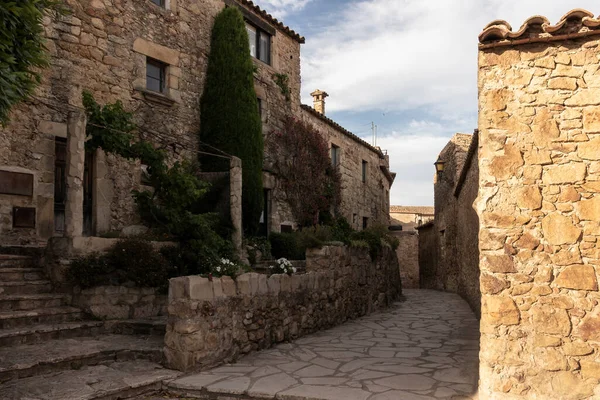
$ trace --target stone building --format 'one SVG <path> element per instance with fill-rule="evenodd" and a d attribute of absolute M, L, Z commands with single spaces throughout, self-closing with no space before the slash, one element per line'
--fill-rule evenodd
<path fill-rule="evenodd" d="M 600 20 L 586 10 L 572 10 L 554 25 L 544 17 L 536 16 L 526 21 L 518 31 L 513 31 L 508 23 L 497 20 L 485 27 L 479 38 L 479 191 L 476 205 L 480 222 L 479 239 L 482 295 L 480 389 L 480 399 L 592 399 L 600 397 L 600 294 L 598 290 L 600 220 Z"/>
<path fill-rule="evenodd" d="M 442 290 L 459 294 L 467 300 L 478 316 L 480 312 L 478 231 L 479 221 L 473 205 L 477 195 L 479 185 L 477 160 L 478 131 L 472 135 L 456 134 L 439 154 L 438 163 L 441 167 L 436 174 L 434 182 L 435 219 L 429 223 L 418 227 L 419 235 L 419 244 L 420 284 L 422 288 Z"/>
<path fill-rule="evenodd" d="M 44 18 L 43 22 L 51 59 L 51 66 L 43 71 L 43 80 L 34 97 L 12 109 L 10 125 L 0 128 L 0 245 L 43 244 L 54 236 L 90 236 L 119 231 L 138 223 L 130 190 L 141 187 L 141 165 L 98 151 L 94 154 L 84 152 L 86 122 L 82 108 L 82 90 L 90 90 L 100 104 L 121 100 L 126 110 L 133 112 L 142 138 L 168 150 L 172 159 L 195 158 L 198 150 L 199 100 L 203 91 L 213 20 L 223 7 L 233 6 L 241 9 L 247 22 L 253 58 L 256 66 L 255 85 L 265 133 L 277 128 L 285 116 L 290 114 L 303 118 L 319 127 L 335 149 L 337 162 L 344 173 L 343 213 L 359 227 L 376 221 L 387 223 L 388 195 L 393 179 L 387 158 L 380 150 L 369 145 L 309 107 L 300 105 L 300 48 L 304 38 L 247 0 L 149 0 L 133 1 L 111 0 L 64 0 L 70 11 L 68 15 Z M 276 231 L 295 223 L 279 197 L 276 177 L 265 171 L 264 179 L 266 196 L 264 222 L 266 230 Z M 288 76 L 289 100 L 276 81 L 276 74 Z"/>
<path fill-rule="evenodd" d="M 427 223 L 434 219 L 434 207 L 416 206 L 390 206 L 390 226 L 395 227 L 404 231 L 416 231 L 417 227 Z"/>

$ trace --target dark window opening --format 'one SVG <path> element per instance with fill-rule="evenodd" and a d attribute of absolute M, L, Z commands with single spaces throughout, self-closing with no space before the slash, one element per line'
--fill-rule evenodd
<path fill-rule="evenodd" d="M 166 71 L 167 65 L 163 63 L 153 59 L 147 57 L 147 72 L 146 76 L 147 80 L 147 89 L 155 92 L 164 93 L 166 88 Z"/>
<path fill-rule="evenodd" d="M 270 218 L 270 189 L 263 189 L 263 210 L 260 219 L 259 224 L 260 222 L 259 229 L 259 236 L 263 237 L 267 237 L 270 230 L 270 226 L 269 222 Z"/>
<path fill-rule="evenodd" d="M 368 228 L 368 222 L 369 218 L 367 217 L 363 217 L 363 230 Z"/>
<path fill-rule="evenodd" d="M 367 162 L 363 160 L 362 163 L 362 182 L 365 183 L 366 183 L 367 179 L 367 173 L 368 167 L 367 169 L 368 164 Z"/>
<path fill-rule="evenodd" d="M 332 165 L 335 167 L 339 166 L 340 162 L 340 149 L 339 147 L 332 144 L 331 151 L 331 157 Z"/>
<path fill-rule="evenodd" d="M 271 65 L 271 35 L 257 27 L 246 22 L 246 28 L 248 33 L 250 49 L 251 56 L 267 64 Z"/>
<path fill-rule="evenodd" d="M 13 207 L 13 228 L 28 228 L 32 229 L 36 227 L 36 209 L 27 207 Z"/>
<path fill-rule="evenodd" d="M 281 225 L 281 233 L 293 233 L 293 229 L 292 225 Z"/>
<path fill-rule="evenodd" d="M 67 150 L 67 140 L 62 138 L 55 138 L 55 160 L 54 183 L 54 230 L 58 233 L 64 233 L 65 227 L 65 214 L 66 192 L 66 172 Z"/>
<path fill-rule="evenodd" d="M 158 6 L 163 7 L 164 9 L 165 5 L 165 0 L 150 0 L 150 1 Z"/>

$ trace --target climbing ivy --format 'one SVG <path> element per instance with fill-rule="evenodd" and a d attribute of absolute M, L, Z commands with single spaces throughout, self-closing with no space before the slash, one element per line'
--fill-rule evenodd
<path fill-rule="evenodd" d="M 312 226 L 318 224 L 320 219 L 339 206 L 341 199 L 341 176 L 337 168 L 333 167 L 329 155 L 328 143 L 316 129 L 302 121 L 289 116 L 284 122 L 283 129 L 274 131 L 267 136 L 266 145 L 278 176 L 279 183 L 294 216 L 300 226 Z"/>
<path fill-rule="evenodd" d="M 88 121 L 86 132 L 89 138 L 85 146 L 92 150 L 100 148 L 105 151 L 129 159 L 137 159 L 147 166 L 148 179 L 152 190 L 134 191 L 133 195 L 141 218 L 152 228 L 165 233 L 181 242 L 181 252 L 177 257 L 192 265 L 189 266 L 191 273 L 205 273 L 222 257 L 234 258 L 233 244 L 226 238 L 229 232 L 225 229 L 222 236 L 217 233 L 220 218 L 215 214 L 201 212 L 203 200 L 211 185 L 199 179 L 199 169 L 198 164 L 190 161 L 176 162 L 169 167 L 164 151 L 154 148 L 151 143 L 135 138 L 134 131 L 137 129 L 131 113 L 125 111 L 121 102 L 100 106 L 89 92 L 83 92 L 83 103 L 87 113 Z"/>
<path fill-rule="evenodd" d="M 291 101 L 291 91 L 289 85 L 289 76 L 286 74 L 277 73 L 273 75 L 273 78 L 275 82 L 280 89 L 282 94 L 283 94 L 288 102 Z"/>
<path fill-rule="evenodd" d="M 61 11 L 59 6 L 60 2 L 56 0 L 22 0 L 14 1 L 0 1 L 0 123 L 5 125 L 8 121 L 8 114 L 12 106 L 31 95 L 34 89 L 41 79 L 39 69 L 48 66 L 48 59 L 44 45 L 44 30 L 42 24 L 42 19 L 46 11 Z"/>

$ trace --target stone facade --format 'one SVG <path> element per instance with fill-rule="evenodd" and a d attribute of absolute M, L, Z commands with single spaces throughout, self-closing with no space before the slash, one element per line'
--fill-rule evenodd
<path fill-rule="evenodd" d="M 399 240 L 399 245 L 396 252 L 399 262 L 402 287 L 408 289 L 417 289 L 420 287 L 419 256 L 419 238 L 417 232 L 411 232 L 391 231 L 390 234 Z"/>
<path fill-rule="evenodd" d="M 99 287 L 81 290 L 75 290 L 72 300 L 72 305 L 80 308 L 88 314 L 96 318 L 106 320 L 145 319 L 158 316 L 163 316 L 167 314 L 167 296 L 159 293 L 157 289 L 153 288 L 144 288 L 117 286 L 101 286 Z"/>
<path fill-rule="evenodd" d="M 340 212 L 350 223 L 355 230 L 362 230 L 364 226 L 381 225 L 389 226 L 389 192 L 396 176 L 389 171 L 389 158 L 380 149 L 369 144 L 351 133 L 311 107 L 302 106 L 301 117 L 308 123 L 313 125 L 327 140 L 330 148 L 334 147 L 338 149 L 338 167 L 342 176 L 341 183 L 342 189 L 341 193 L 342 201 Z M 366 174 L 363 176 L 363 163 L 366 163 Z M 325 109 L 324 103 L 321 109 Z"/>
<path fill-rule="evenodd" d="M 584 399 L 600 397 L 600 327 L 598 282 L 600 222 L 600 73 L 598 62 L 600 55 L 600 20 L 594 19 L 593 14 L 575 9 L 554 26 L 542 17 L 535 17 L 526 22 L 519 32 L 511 32 L 509 25 L 497 20 L 480 35 L 479 68 L 480 189 L 476 203 L 480 221 L 479 237 L 482 299 L 480 389 L 480 398 L 487 399 Z"/>
<path fill-rule="evenodd" d="M 79 230 L 58 229 L 62 216 L 55 217 L 57 146 L 63 139 L 68 141 L 67 168 L 67 186 L 66 223 L 72 226 L 84 225 L 83 235 L 94 235 L 121 230 L 138 222 L 131 191 L 141 187 L 141 165 L 99 151 L 83 156 L 82 90 L 90 90 L 99 103 L 122 101 L 126 110 L 133 111 L 142 138 L 168 150 L 172 159 L 195 158 L 198 150 L 199 100 L 203 90 L 210 45 L 211 28 L 215 17 L 225 5 L 240 7 L 250 23 L 263 27 L 271 34 L 271 63 L 267 64 L 256 59 L 255 90 L 260 101 L 264 133 L 277 128 L 286 114 L 300 115 L 300 46 L 304 39 L 247 0 L 166 0 L 166 7 L 160 7 L 148 0 L 129 2 L 118 0 L 63 0 L 71 13 L 56 18 L 46 17 L 43 22 L 52 64 L 43 71 L 43 79 L 33 98 L 12 109 L 10 125 L 0 128 L 0 170 L 26 174 L 33 177 L 32 195 L 0 194 L 0 244 L 39 244 L 54 236 L 80 235 Z M 270 201 L 269 230 L 279 231 L 281 224 L 293 222 L 277 191 L 276 178 L 265 171 L 265 188 L 271 190 Z M 146 89 L 147 59 L 157 60 L 164 66 L 165 89 L 162 94 Z M 13 207 L 36 208 L 36 227 L 15 227 L 13 221 Z M 92 201 L 84 219 L 80 205 L 84 180 L 89 184 Z M 275 74 L 287 75 L 290 94 L 289 101 L 275 81 Z M 347 150 L 375 154 L 372 161 L 373 171 L 380 167 L 377 155 L 368 146 L 365 150 Z M 372 203 L 380 207 L 383 195 L 365 190 L 364 196 L 374 196 Z M 355 207 L 357 213 L 371 213 L 372 209 L 361 203 Z M 350 147 L 362 149 L 365 145 L 354 140 Z M 88 171 L 84 172 L 83 161 L 88 158 Z M 380 182 L 374 175 L 372 182 Z"/>
<path fill-rule="evenodd" d="M 396 229 L 400 229 L 403 231 L 416 231 L 418 227 L 433 220 L 435 214 L 434 207 L 412 206 L 390 206 L 390 225 Z"/>
<path fill-rule="evenodd" d="M 443 170 L 436 175 L 434 184 L 435 220 L 419 229 L 419 246 L 424 249 L 420 251 L 421 287 L 429 289 L 443 290 L 459 294 L 468 301 L 475 312 L 479 315 L 480 311 L 478 231 L 479 222 L 473 203 L 477 196 L 479 184 L 477 160 L 478 132 L 473 135 L 456 134 L 439 155 L 438 160 L 443 163 Z"/>
<path fill-rule="evenodd" d="M 195 276 L 178 278 L 170 280 L 169 299 L 169 317 L 165 342 L 165 353 L 168 365 L 172 368 L 186 371 L 200 369 L 235 360 L 242 354 L 270 347 L 274 344 L 298 338 L 309 333 L 339 325 L 347 320 L 368 314 L 395 301 L 401 293 L 401 288 L 397 257 L 393 251 L 386 249 L 378 260 L 371 261 L 368 250 L 335 247 L 322 249 L 323 255 L 307 254 L 307 275 L 263 275 L 252 273 L 239 276 L 235 281 L 227 277 L 210 280 Z M 337 268 L 319 268 L 324 263 L 333 263 Z"/>

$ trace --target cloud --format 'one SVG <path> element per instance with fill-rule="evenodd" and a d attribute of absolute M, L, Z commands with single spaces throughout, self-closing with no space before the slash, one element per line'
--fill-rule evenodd
<path fill-rule="evenodd" d="M 283 18 L 292 13 L 299 11 L 305 7 L 311 0 L 259 0 L 255 2 L 262 8 L 279 19 Z"/>
<path fill-rule="evenodd" d="M 390 169 L 398 174 L 391 193 L 391 205 L 434 205 L 432 196 L 434 168 L 433 164 L 439 153 L 448 142 L 446 137 L 433 135 L 417 134 L 407 136 L 401 133 L 396 132 L 388 136 L 379 139 L 378 145 L 388 150 L 390 157 Z"/>
<path fill-rule="evenodd" d="M 310 103 L 309 92 L 317 87 L 327 91 L 331 95 L 327 108 L 332 112 L 360 109 L 364 110 L 375 109 L 404 110 L 426 108 L 440 119 L 450 116 L 458 118 L 477 111 L 477 37 L 483 27 L 492 20 L 499 18 L 508 20 L 517 29 L 525 19 L 536 14 L 543 14 L 556 21 L 571 8 L 562 0 L 370 0 L 343 3 L 334 15 L 323 16 L 329 20 L 325 30 L 313 36 L 309 36 L 303 50 L 303 100 Z M 598 9 L 597 0 L 579 0 L 577 6 Z"/>
<path fill-rule="evenodd" d="M 388 115 L 400 116 L 380 127 L 382 132 L 395 132 L 378 140 L 378 145 L 389 151 L 392 170 L 399 174 L 391 192 L 392 204 L 411 205 L 431 205 L 433 201 L 433 163 L 452 135 L 457 132 L 471 133 L 477 125 L 477 75 L 478 35 L 486 24 L 496 19 L 504 19 L 511 23 L 516 31 L 529 16 L 541 14 L 556 22 L 574 6 L 563 0 L 356 0 L 351 2 L 342 1 L 332 14 L 316 15 L 306 27 L 311 28 L 302 52 L 303 102 L 311 104 L 310 92 L 318 87 L 330 94 L 327 105 L 329 114 L 346 115 L 359 111 L 372 117 L 378 123 L 382 110 Z M 600 13 L 597 0 L 578 0 L 577 6 Z"/>

